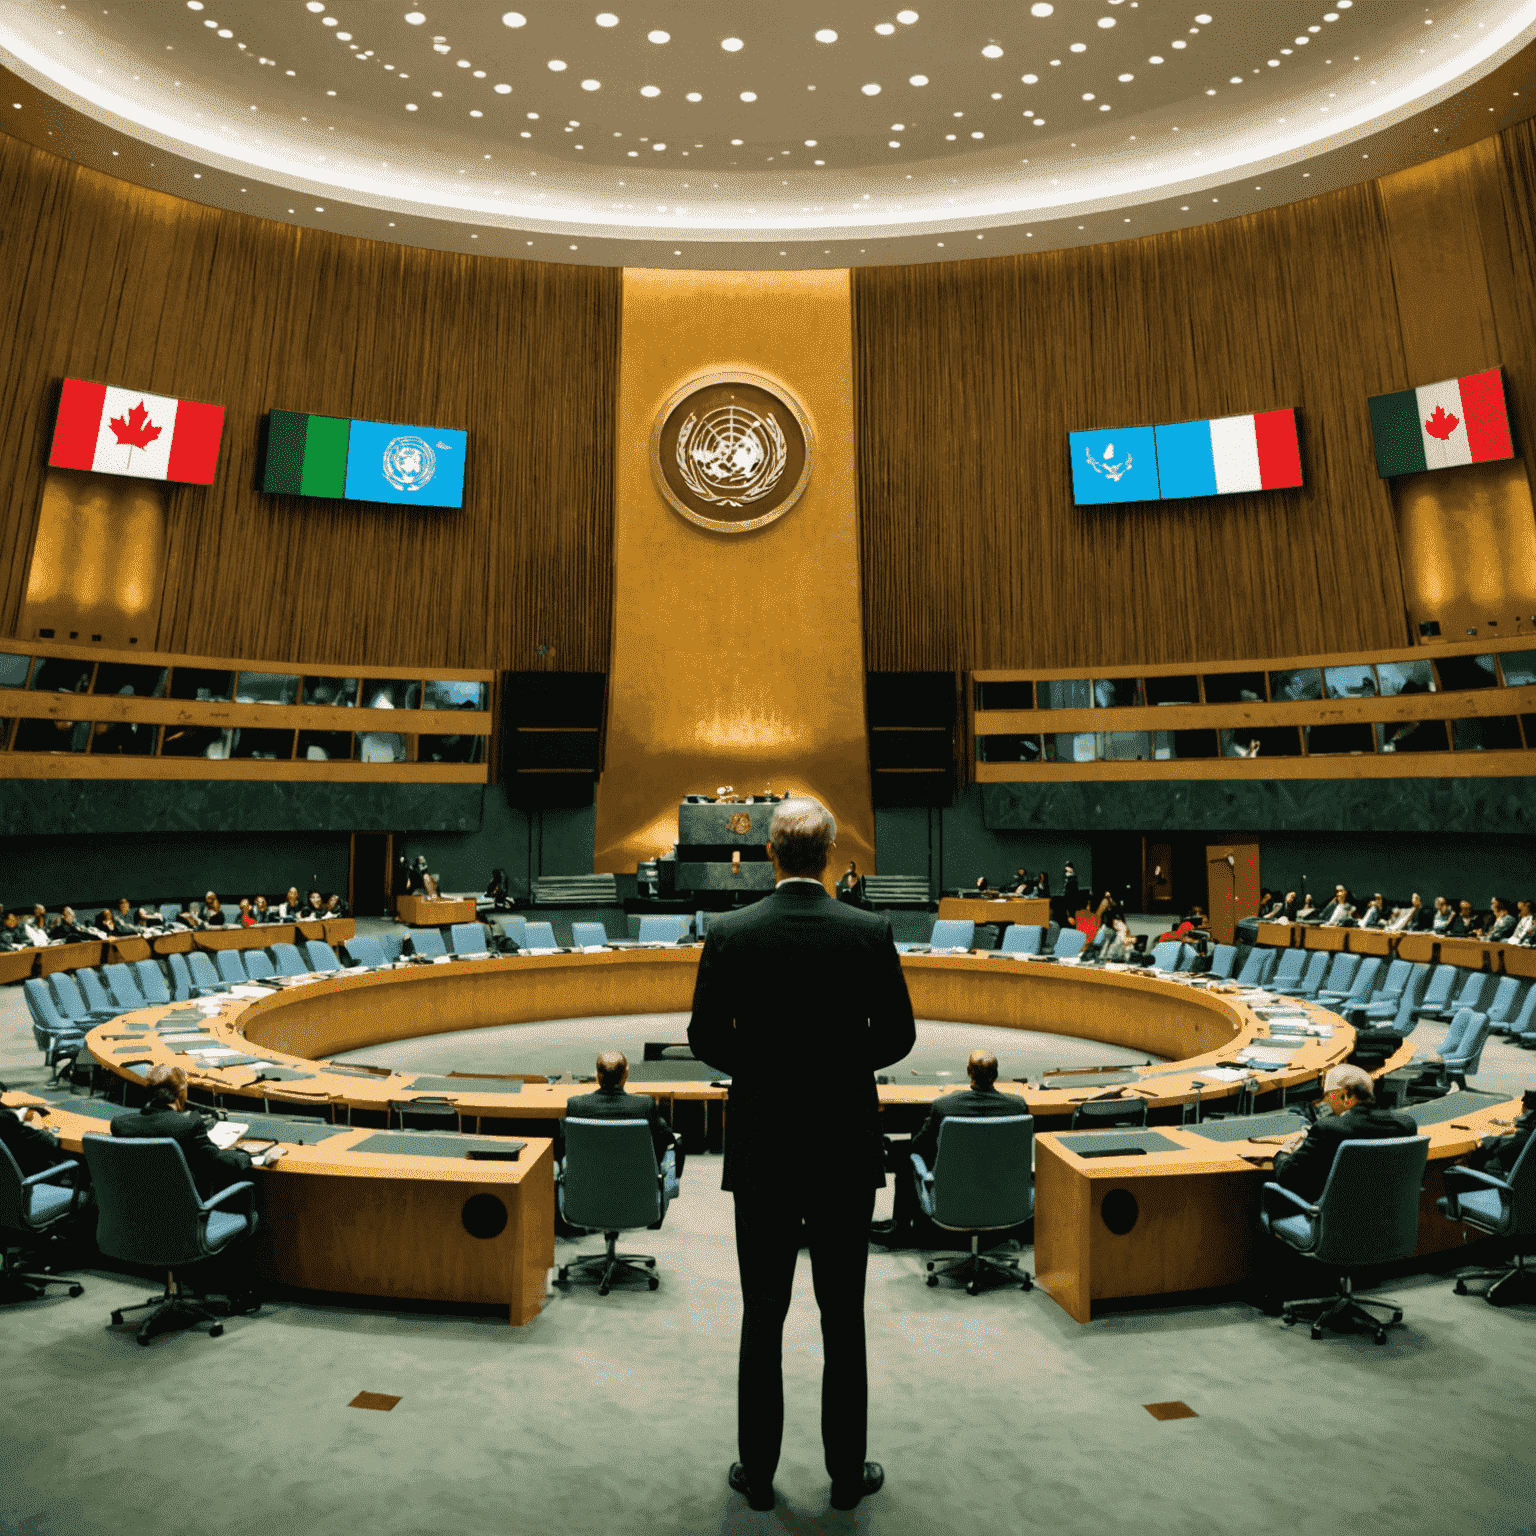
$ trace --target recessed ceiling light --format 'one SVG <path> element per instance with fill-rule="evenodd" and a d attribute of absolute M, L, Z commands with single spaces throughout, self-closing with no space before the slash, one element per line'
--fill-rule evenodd
<path fill-rule="evenodd" d="M 512 88 L 509 84 L 503 83 L 498 83 L 493 88 L 496 93 L 505 95 L 511 93 Z"/>
<path fill-rule="evenodd" d="M 600 13 L 594 18 L 597 25 L 607 28 L 619 25 L 619 18 L 611 12 Z"/>
<path fill-rule="evenodd" d="M 330 16 L 326 16 L 322 18 L 322 25 L 333 27 L 339 26 L 339 22 L 337 18 Z M 216 23 L 209 22 L 204 25 L 216 25 Z"/>
<path fill-rule="evenodd" d="M 548 68 L 554 72 L 563 72 L 568 67 L 565 61 L 557 59 L 548 60 Z"/>
<path fill-rule="evenodd" d="M 323 0 L 307 0 L 306 7 L 312 14 L 318 14 L 324 11 L 325 7 Z M 198 9 L 203 8 L 199 5 Z"/>
<path fill-rule="evenodd" d="M 809 139 L 804 141 L 805 147 L 817 147 L 818 141 L 814 139 Z"/>
<path fill-rule="evenodd" d="M 995 44 L 989 44 L 981 50 L 984 57 L 991 58 L 998 58 L 1003 56 L 1004 50 L 999 46 Z"/>
<path fill-rule="evenodd" d="M 1086 45 L 1082 43 L 1075 43 L 1070 46 L 1069 52 L 1080 53 L 1086 51 Z"/>
<path fill-rule="evenodd" d="M 1118 76 L 1119 83 L 1128 83 L 1134 80 L 1134 75 L 1130 73 L 1123 73 Z"/>
<path fill-rule="evenodd" d="M 658 96 L 661 94 L 660 88 L 654 85 L 647 84 L 640 88 L 640 93 L 644 96 L 650 98 Z"/>
<path fill-rule="evenodd" d="M 232 38 L 233 34 L 232 29 L 224 28 L 218 30 L 217 35 L 222 38 Z M 350 38 L 350 34 L 337 34 L 344 39 Z"/>
<path fill-rule="evenodd" d="M 471 110 L 469 115 L 473 118 L 480 118 L 483 116 L 483 112 L 477 109 Z"/>
<path fill-rule="evenodd" d="M 741 50 L 744 46 L 743 40 L 736 37 L 728 37 L 721 41 L 721 47 L 725 51 L 734 53 Z"/>
<path fill-rule="evenodd" d="M 649 42 L 660 45 L 671 41 L 671 34 L 662 29 L 656 29 L 651 31 L 647 34 Z"/>
<path fill-rule="evenodd" d="M 730 141 L 732 145 L 738 147 L 742 145 L 744 141 L 738 138 Z"/>
<path fill-rule="evenodd" d="M 897 13 L 896 20 L 904 25 L 911 25 L 916 23 L 919 19 L 919 13 L 908 9 Z"/>
<path fill-rule="evenodd" d="M 868 96 L 874 96 L 880 94 L 881 90 L 881 86 L 877 83 L 865 83 L 861 88 L 862 93 Z"/>
<path fill-rule="evenodd" d="M 1209 25 L 1212 21 L 1212 16 L 1207 13 L 1199 13 L 1194 18 L 1197 23 L 1201 25 Z"/>
<path fill-rule="evenodd" d="M 874 29 L 879 35 L 890 35 L 894 33 L 895 27 L 893 23 L 886 22 L 877 24 Z"/>
<path fill-rule="evenodd" d="M 1156 65 L 1160 65 L 1165 62 L 1163 56 L 1154 55 L 1149 58 L 1149 63 Z"/>
<path fill-rule="evenodd" d="M 701 93 L 695 91 L 687 94 L 686 98 L 689 102 L 696 103 L 703 100 Z"/>
<path fill-rule="evenodd" d="M 814 35 L 816 41 L 826 44 L 835 43 L 838 39 L 838 34 L 835 30 L 828 28 L 824 28 L 817 31 Z"/>
<path fill-rule="evenodd" d="M 744 102 L 751 103 L 757 100 L 756 92 L 746 91 L 740 94 L 740 99 Z"/>
<path fill-rule="evenodd" d="M 508 11 L 502 15 L 503 24 L 511 28 L 520 28 L 526 24 L 526 17 L 521 13 L 514 11 Z"/>
<path fill-rule="evenodd" d="M 1108 29 L 1113 28 L 1116 24 L 1115 18 L 1106 16 L 1099 19 L 1096 25 L 1102 29 Z"/>
<path fill-rule="evenodd" d="M 1054 13 L 1054 4 L 1044 3 L 1044 0 L 1037 0 L 1037 3 L 1031 4 L 1031 14 L 1038 18 L 1048 17 Z"/>
<path fill-rule="evenodd" d="M 1021 76 L 1022 83 L 1030 84 L 1034 84 L 1038 82 L 1038 76 L 1032 73 Z"/>

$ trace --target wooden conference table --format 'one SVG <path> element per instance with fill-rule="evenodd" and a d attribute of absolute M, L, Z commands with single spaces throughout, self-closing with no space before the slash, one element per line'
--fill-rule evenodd
<path fill-rule="evenodd" d="M 476 918 L 476 903 L 473 897 L 467 898 L 428 897 L 416 895 L 401 895 L 396 898 L 396 916 L 399 921 L 409 926 L 444 926 L 456 923 L 474 922 Z"/>
<path fill-rule="evenodd" d="M 264 1173 L 268 1226 L 264 1261 L 274 1279 L 304 1287 L 378 1295 L 503 1302 L 515 1324 L 537 1315 L 553 1256 L 552 1140 L 535 1133 L 564 1115 L 567 1100 L 591 1086 L 516 1078 L 397 1073 L 335 1061 L 351 1049 L 436 1033 L 566 1018 L 687 1011 L 700 951 L 691 947 L 491 958 L 315 975 L 257 997 L 218 997 L 130 1014 L 90 1032 L 87 1045 L 97 1063 L 133 1082 L 155 1061 L 175 1061 L 236 1120 L 288 1112 L 317 1117 L 282 1133 L 290 1153 Z M 1082 1322 L 1096 1297 L 1145 1295 L 1231 1283 L 1251 1259 L 1251 1211 L 1264 1175 L 1250 1159 L 1266 1150 L 1245 1142 L 1212 1144 L 1186 1123 L 1163 1129 L 1176 1147 L 1147 1156 L 1082 1157 L 1059 1139 L 1076 1104 L 1111 1093 L 1136 1096 L 1180 1119 L 1234 1096 L 1243 1084 L 1204 1076 L 1267 1036 L 1268 1027 L 1236 991 L 1141 971 L 1097 969 L 993 955 L 910 955 L 901 961 L 920 1018 L 1088 1037 L 1168 1059 L 1110 1073 L 1080 1071 L 1004 1087 L 1023 1096 L 1038 1121 L 1036 1259 L 1042 1287 Z M 414 1103 L 445 1107 L 479 1137 L 514 1134 L 528 1143 L 515 1163 L 411 1154 L 411 1132 L 380 1144 L 379 1130 Z M 1285 1065 L 1252 1074 L 1257 1086 L 1282 1094 L 1311 1084 L 1352 1049 L 1353 1031 L 1333 1015 L 1310 1010 L 1333 1034 L 1292 1045 Z M 916 1127 L 932 1100 L 964 1083 L 959 1062 L 952 1078 L 881 1081 L 878 1100 L 893 1129 Z M 690 1112 L 721 1127 L 727 1090 L 708 1080 L 655 1081 L 648 1076 L 634 1087 L 660 1099 L 678 1123 Z M 1131 1187 L 1144 1214 L 1118 1244 L 1100 1216 L 1105 1197 Z M 75 1101 L 57 1103 L 51 1115 L 72 1151 L 88 1122 Z M 1437 1130 L 1432 1156 L 1441 1160 L 1469 1149 L 1476 1136 L 1447 1125 Z M 478 1236 L 487 1194 L 505 1211 L 505 1225 L 490 1237 Z M 227 1049 L 258 1060 L 221 1065 L 188 1049 Z M 1405 1066 L 1414 1052 L 1405 1045 L 1383 1070 Z M 811 1069 L 785 1092 L 814 1091 Z M 185 1029 L 210 1037 L 193 1041 L 165 1038 Z M 1193 1258 L 1186 1250 L 1191 1233 L 1203 1234 Z M 1461 1229 L 1435 1218 L 1455 1241 Z"/>
<path fill-rule="evenodd" d="M 986 924 L 1001 926 L 1015 923 L 1048 928 L 1051 920 L 1049 899 L 1008 896 L 988 897 L 968 896 L 940 898 L 937 914 L 938 920 L 971 919 L 979 926 Z"/>
<path fill-rule="evenodd" d="M 1536 948 L 1470 938 L 1441 938 L 1427 931 L 1396 933 L 1381 929 L 1333 928 L 1302 924 L 1260 923 L 1257 930 L 1261 947 L 1293 948 L 1396 959 L 1419 963 L 1440 963 L 1528 979 L 1536 977 Z"/>

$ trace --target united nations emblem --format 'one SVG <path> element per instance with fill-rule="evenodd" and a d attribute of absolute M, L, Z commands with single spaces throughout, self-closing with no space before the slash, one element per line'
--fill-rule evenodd
<path fill-rule="evenodd" d="M 436 454 L 427 442 L 416 436 L 402 436 L 390 440 L 385 449 L 382 462 L 382 474 L 397 490 L 408 491 L 421 489 L 432 479 L 436 468 Z"/>
<path fill-rule="evenodd" d="M 796 401 L 778 382 L 753 373 L 731 372 L 694 378 L 672 395 L 656 418 L 650 445 L 653 474 L 664 497 L 682 515 L 698 525 L 720 532 L 743 532 L 762 527 L 786 513 L 801 496 L 809 480 L 815 449 L 810 424 Z"/>
<path fill-rule="evenodd" d="M 728 823 L 729 830 L 734 834 L 743 835 L 751 831 L 752 822 L 750 815 L 745 812 L 737 812 L 730 817 Z"/>

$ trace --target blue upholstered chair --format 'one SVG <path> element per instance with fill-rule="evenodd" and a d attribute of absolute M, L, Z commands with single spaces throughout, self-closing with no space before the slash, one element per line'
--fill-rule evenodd
<path fill-rule="evenodd" d="M 450 930 L 450 935 L 453 953 L 460 956 L 488 956 L 488 950 L 485 929 L 479 922 L 453 924 Z"/>
<path fill-rule="evenodd" d="M 1213 951 L 1211 968 L 1208 974 L 1215 979 L 1231 980 L 1235 967 L 1238 953 L 1236 946 L 1218 942 Z"/>
<path fill-rule="evenodd" d="M 1456 1013 L 1435 1057 L 1426 1058 L 1425 1075 L 1410 1083 L 1409 1098 L 1436 1097 L 1448 1091 L 1452 1085 L 1465 1090 L 1468 1078 L 1477 1071 L 1489 1031 L 1487 1015 L 1465 1007 Z"/>
<path fill-rule="evenodd" d="M 1530 984 L 1518 977 L 1506 975 L 1500 978 L 1491 1000 L 1486 1008 L 1491 1032 L 1502 1035 L 1511 1034 L 1511 1026 L 1520 1015 L 1528 993 L 1531 989 Z"/>
<path fill-rule="evenodd" d="M 342 969 L 340 959 L 329 944 L 321 940 L 307 940 L 302 948 L 310 970 L 314 972 L 330 972 Z"/>
<path fill-rule="evenodd" d="M 1177 971 L 1180 955 L 1185 946 L 1178 940 L 1170 940 L 1156 944 L 1152 951 L 1153 964 L 1156 969 L 1166 972 Z"/>
<path fill-rule="evenodd" d="M 215 952 L 217 965 L 221 979 L 232 985 L 244 985 L 248 979 L 242 951 L 235 949 L 225 949 Z"/>
<path fill-rule="evenodd" d="M 121 1014 L 132 1010 L 133 1006 L 115 1001 L 109 992 L 102 976 L 94 968 L 83 968 L 73 973 L 88 1008 L 97 1013 Z"/>
<path fill-rule="evenodd" d="M 1283 986 L 1272 986 L 1271 990 L 1281 995 L 1302 999 L 1311 999 L 1315 997 L 1329 968 L 1331 957 L 1327 951 L 1318 951 L 1310 954 L 1300 980 Z"/>
<path fill-rule="evenodd" d="M 1421 1017 L 1438 1017 L 1444 1014 L 1458 980 L 1467 973 L 1454 966 L 1444 964 L 1431 967 L 1429 977 L 1419 1000 L 1410 1011 L 1410 1018 L 1415 1025 Z"/>
<path fill-rule="evenodd" d="M 1455 968 L 1460 985 L 1452 988 L 1452 994 L 1444 1005 L 1433 1010 L 1421 1005 L 1417 1012 L 1418 1018 L 1448 1020 L 1460 1011 L 1467 1010 L 1484 1013 L 1496 987 L 1497 979 L 1492 973 Z"/>
<path fill-rule="evenodd" d="M 1332 962 L 1327 968 L 1321 984 L 1313 996 L 1316 1001 L 1329 1005 L 1329 1000 L 1341 998 L 1348 995 L 1361 964 L 1361 957 L 1341 952 L 1333 956 Z"/>
<path fill-rule="evenodd" d="M 194 994 L 194 990 L 191 975 L 184 956 L 179 953 L 173 953 L 167 956 L 167 962 L 171 977 L 173 1001 L 179 1002 L 189 1000 Z"/>
<path fill-rule="evenodd" d="M 228 992 L 233 983 L 222 979 L 206 952 L 194 948 L 186 958 L 195 996 L 203 997 Z"/>
<path fill-rule="evenodd" d="M 1305 950 L 1292 948 L 1280 952 L 1279 959 L 1269 979 L 1264 985 L 1270 990 L 1281 993 L 1294 986 L 1300 981 L 1309 955 Z"/>
<path fill-rule="evenodd" d="M 298 948 L 290 943 L 283 942 L 270 945 L 270 952 L 276 968 L 277 975 L 281 977 L 294 977 L 308 974 L 308 969 Z"/>
<path fill-rule="evenodd" d="M 1388 1264 L 1409 1257 L 1417 1247 L 1420 1195 L 1427 1161 L 1428 1135 L 1344 1142 L 1339 1145 L 1324 1189 L 1314 1204 L 1276 1183 L 1266 1182 L 1262 1189 L 1261 1220 L 1266 1230 L 1301 1254 L 1338 1272 L 1337 1291 L 1326 1298 L 1285 1303 L 1281 1315 L 1288 1326 L 1304 1318 L 1311 1322 L 1312 1338 L 1321 1338 L 1325 1325 L 1357 1321 L 1368 1328 L 1378 1344 L 1385 1343 L 1387 1324 L 1372 1315 L 1371 1306 L 1391 1312 L 1391 1323 L 1401 1322 L 1402 1308 L 1395 1302 L 1357 1297 L 1352 1290 L 1351 1270 Z"/>
<path fill-rule="evenodd" d="M 644 943 L 679 943 L 687 936 L 688 919 L 681 915 L 653 915 L 641 917 L 637 942 Z"/>
<path fill-rule="evenodd" d="M 1001 953 L 1036 955 L 1040 953 L 1045 930 L 1041 926 L 1014 923 L 1005 930 L 1000 948 Z"/>
<path fill-rule="evenodd" d="M 444 958 L 447 954 L 441 931 L 435 928 L 417 928 L 411 930 L 409 936 L 414 955 L 432 959 Z"/>
<path fill-rule="evenodd" d="M 927 1285 L 936 1286 L 941 1278 L 964 1279 L 967 1294 L 977 1295 L 984 1277 L 996 1277 L 1019 1282 L 1022 1289 L 1032 1289 L 1032 1277 L 1020 1268 L 1018 1260 L 979 1252 L 981 1235 L 1016 1227 L 1030 1220 L 1035 1210 L 1032 1171 L 1033 1119 L 1032 1115 L 988 1117 L 947 1116 L 940 1124 L 934 1166 L 930 1171 L 919 1154 L 911 1154 L 917 1197 L 922 1211 L 937 1227 L 969 1234 L 969 1252 L 960 1259 L 939 1268 L 932 1260 L 927 1265 Z"/>
<path fill-rule="evenodd" d="M 397 927 L 380 932 L 375 937 L 389 963 L 397 962 L 402 958 L 405 936 L 405 932 Z"/>
<path fill-rule="evenodd" d="M 61 1158 L 53 1166 L 26 1177 L 8 1148 L 0 1143 L 0 1299 L 39 1299 L 50 1285 L 67 1285 L 70 1297 L 82 1295 L 82 1285 L 46 1273 L 22 1271 L 19 1266 L 20 1254 L 42 1251 L 80 1207 L 84 1197 L 83 1168 L 74 1160 Z"/>
<path fill-rule="evenodd" d="M 1373 995 L 1382 964 L 1381 957 L 1371 956 L 1360 960 L 1353 973 L 1353 979 L 1345 991 L 1330 990 L 1326 988 L 1318 994 L 1317 1002 L 1336 1012 L 1343 1013 L 1349 1009 L 1366 1006 Z"/>
<path fill-rule="evenodd" d="M 176 923 L 181 911 L 187 908 L 177 903 L 161 903 L 159 907 L 162 922 L 168 926 Z"/>
<path fill-rule="evenodd" d="M 1063 928 L 1058 935 L 1051 952 L 1057 960 L 1073 959 L 1081 955 L 1087 942 L 1086 936 L 1080 931 L 1074 928 Z"/>
<path fill-rule="evenodd" d="M 1239 986 L 1262 987 L 1266 984 L 1275 967 L 1281 952 L 1268 947 L 1251 949 L 1236 978 Z"/>
<path fill-rule="evenodd" d="M 935 921 L 931 932 L 928 946 L 930 950 L 969 950 L 974 942 L 975 922 L 969 919 L 943 919 Z"/>
<path fill-rule="evenodd" d="M 133 968 L 139 989 L 149 1006 L 167 1006 L 172 999 L 163 974 L 155 961 L 146 959 L 134 963 Z"/>
<path fill-rule="evenodd" d="M 376 937 L 361 935 L 344 940 L 344 946 L 349 960 L 355 965 L 370 969 L 383 967 L 389 964 L 383 948 Z"/>
<path fill-rule="evenodd" d="M 1367 1022 L 1394 1019 L 1403 1003 L 1405 995 L 1411 997 L 1412 1005 L 1416 1005 L 1426 987 L 1431 966 L 1426 963 L 1413 963 L 1400 960 L 1393 960 L 1381 987 L 1365 1006 L 1364 1015 Z"/>
<path fill-rule="evenodd" d="M 1510 1022 L 1507 1030 L 1511 1043 L 1526 1048 L 1536 1047 L 1536 983 L 1525 993 L 1518 1011 Z"/>
<path fill-rule="evenodd" d="M 32 1023 L 34 1040 L 52 1074 L 52 1082 L 58 1082 L 60 1066 L 66 1062 L 73 1062 L 83 1048 L 88 1027 L 71 1020 L 58 1008 L 53 994 L 41 979 L 31 978 L 24 981 L 24 995 Z"/>
<path fill-rule="evenodd" d="M 123 1138 L 87 1133 L 81 1140 L 98 1207 L 97 1243 L 104 1255 L 167 1273 L 164 1291 L 142 1304 L 114 1310 L 111 1321 L 121 1323 L 126 1312 L 154 1309 L 138 1331 L 138 1343 L 148 1345 L 156 1332 L 208 1321 L 210 1337 L 218 1337 L 224 1329 L 217 1313 L 203 1303 L 187 1300 L 174 1272 L 205 1261 L 256 1230 L 259 1221 L 254 1208 L 255 1185 L 247 1180 L 230 1185 L 205 1201 L 200 1198 L 180 1145 L 172 1138 Z"/>
<path fill-rule="evenodd" d="M 130 1011 L 151 1006 L 143 994 L 129 965 L 125 963 L 112 963 L 103 968 L 107 985 L 115 1005 Z"/>
<path fill-rule="evenodd" d="M 572 1272 L 598 1275 L 598 1295 L 607 1295 L 615 1278 L 643 1275 L 652 1291 L 659 1286 L 654 1257 L 615 1251 L 620 1231 L 660 1227 L 668 1206 L 666 1173 L 658 1166 L 649 1125 L 644 1120 L 583 1119 L 568 1116 L 564 1121 L 565 1159 L 556 1177 L 560 1215 L 570 1227 L 605 1233 L 606 1251 L 574 1258 L 559 1268 L 558 1281 L 567 1284 Z"/>
<path fill-rule="evenodd" d="M 1513 1246 L 1514 1266 L 1461 1273 L 1454 1288 L 1457 1295 L 1468 1294 L 1467 1281 L 1490 1280 L 1494 1282 L 1482 1294 L 1491 1305 L 1504 1305 L 1531 1295 L 1536 1289 L 1536 1274 L 1525 1268 L 1525 1258 L 1536 1242 L 1536 1135 L 1528 1139 L 1506 1180 L 1484 1171 L 1455 1165 L 1448 1167 L 1443 1175 L 1447 1195 L 1437 1201 L 1438 1208 L 1452 1220 L 1463 1222 L 1479 1233 L 1507 1241 Z"/>
<path fill-rule="evenodd" d="M 96 1024 L 109 1021 L 128 1011 L 110 1003 L 104 1008 L 93 1008 L 88 1004 L 74 975 L 61 971 L 51 976 L 48 983 L 59 1011 L 77 1027 L 88 1029 Z"/>
<path fill-rule="evenodd" d="M 601 922 L 579 921 L 572 923 L 572 943 L 577 947 L 603 946 L 609 942 L 605 926 Z"/>
<path fill-rule="evenodd" d="M 528 921 L 524 926 L 520 942 L 523 950 L 531 952 L 552 951 L 559 948 L 552 924 L 546 921 Z"/>
<path fill-rule="evenodd" d="M 252 949 L 243 952 L 244 963 L 249 981 L 257 981 L 271 978 L 276 973 L 273 961 L 265 951 L 260 949 Z"/>

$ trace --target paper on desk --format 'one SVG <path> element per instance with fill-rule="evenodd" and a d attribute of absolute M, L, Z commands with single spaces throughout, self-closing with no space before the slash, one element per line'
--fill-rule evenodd
<path fill-rule="evenodd" d="M 600 945 L 584 945 L 579 948 L 579 953 L 590 954 L 604 952 L 607 946 L 599 944 Z"/>
<path fill-rule="evenodd" d="M 233 998 L 245 998 L 254 999 L 264 997 L 268 995 L 267 989 L 248 985 L 237 985 L 232 987 L 227 995 Z"/>
<path fill-rule="evenodd" d="M 221 1150 L 229 1150 L 249 1129 L 249 1124 L 232 1121 L 223 1121 L 213 1125 L 208 1132 L 210 1140 Z"/>
<path fill-rule="evenodd" d="M 1194 1074 L 1197 1079 L 1210 1082 L 1221 1083 L 1227 1083 L 1245 1081 L 1249 1073 L 1237 1069 L 1216 1067 Z"/>

